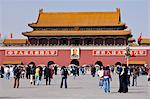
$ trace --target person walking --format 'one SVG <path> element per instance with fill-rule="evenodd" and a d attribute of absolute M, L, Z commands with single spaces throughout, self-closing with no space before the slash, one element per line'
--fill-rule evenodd
<path fill-rule="evenodd" d="M 55 64 L 54 69 L 54 74 L 57 75 L 57 68 L 58 68 Z"/>
<path fill-rule="evenodd" d="M 97 72 L 97 73 L 99 80 L 99 87 L 102 88 L 103 86 L 103 80 L 104 80 L 103 76 L 104 72 L 102 67 L 101 66 Z"/>
<path fill-rule="evenodd" d="M 133 81 L 132 82 L 132 86 L 137 86 L 137 81 L 138 71 L 137 67 L 134 67 L 133 69 L 133 73 L 132 77 Z"/>
<path fill-rule="evenodd" d="M 20 81 L 21 71 L 22 73 L 21 68 L 21 67 L 14 66 L 16 67 L 13 68 L 14 76 L 14 84 L 13 88 L 19 88 Z"/>
<path fill-rule="evenodd" d="M 34 84 L 35 86 L 35 71 L 36 67 L 34 62 L 30 62 L 29 64 L 30 68 L 30 81 L 31 85 Z"/>
<path fill-rule="evenodd" d="M 131 71 L 131 67 L 127 67 L 128 73 L 127 74 L 127 78 L 128 86 L 130 86 L 130 81 Z"/>
<path fill-rule="evenodd" d="M 3 78 L 2 66 L 0 66 L 0 78 Z"/>
<path fill-rule="evenodd" d="M 4 68 L 5 73 L 5 77 L 8 81 L 10 78 L 10 70 L 9 66 L 7 66 Z"/>
<path fill-rule="evenodd" d="M 39 80 L 41 84 L 42 82 L 43 70 L 42 66 L 39 66 L 40 70 L 39 74 L 40 72 L 39 76 Z"/>
<path fill-rule="evenodd" d="M 49 83 L 49 86 L 51 82 L 50 73 L 50 69 L 47 65 L 44 70 L 44 77 L 46 80 L 46 85 L 48 85 Z"/>
<path fill-rule="evenodd" d="M 11 79 L 13 76 L 14 78 L 13 66 L 11 65 L 9 69 Z"/>
<path fill-rule="evenodd" d="M 103 75 L 104 79 L 104 83 L 103 84 L 105 85 L 103 85 L 105 93 L 110 92 L 110 80 L 112 80 L 111 77 L 109 66 L 105 66 L 107 67 L 104 67 L 104 71 Z"/>
<path fill-rule="evenodd" d="M 67 88 L 67 81 L 68 71 L 66 67 L 64 65 L 61 69 L 61 83 L 60 88 L 64 87 L 63 86 L 63 82 L 65 81 L 65 88 Z"/>
<path fill-rule="evenodd" d="M 52 67 L 50 62 L 47 63 L 49 64 L 45 67 L 44 71 L 44 75 L 46 80 L 46 85 L 50 84 L 49 85 L 51 84 L 51 80 L 53 77 L 53 72 L 54 74 L 53 68 L 54 67 Z"/>
<path fill-rule="evenodd" d="M 38 66 L 35 71 L 35 79 L 36 85 L 39 85 L 40 77 L 40 67 Z"/>
<path fill-rule="evenodd" d="M 72 73 L 75 80 L 77 74 L 77 70 L 75 66 L 72 68 Z"/>
<path fill-rule="evenodd" d="M 26 67 L 26 78 L 29 79 L 30 79 L 30 69 L 31 69 L 29 65 Z"/>
<path fill-rule="evenodd" d="M 117 64 L 116 71 L 116 72 L 119 76 L 119 88 L 118 92 L 121 92 L 121 77 L 122 67 L 120 63 L 118 66 Z"/>
<path fill-rule="evenodd" d="M 0 68 L 1 72 L 0 76 L 1 74 L 1 78 L 4 78 L 4 67 L 2 65 Z"/>
<path fill-rule="evenodd" d="M 128 70 L 126 65 L 124 63 L 122 66 L 122 71 L 120 75 L 120 84 L 119 91 L 117 92 L 123 93 L 121 92 L 125 93 L 128 92 Z"/>
<path fill-rule="evenodd" d="M 91 73 L 92 77 L 95 77 L 96 69 L 95 65 L 94 67 L 93 65 L 91 68 Z"/>

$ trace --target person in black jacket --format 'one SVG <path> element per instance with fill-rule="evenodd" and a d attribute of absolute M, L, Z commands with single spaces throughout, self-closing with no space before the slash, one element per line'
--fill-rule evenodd
<path fill-rule="evenodd" d="M 30 68 L 30 83 L 35 85 L 35 73 L 36 67 L 34 62 L 30 62 L 29 64 Z"/>
<path fill-rule="evenodd" d="M 51 82 L 50 73 L 50 69 L 47 65 L 44 70 L 44 77 L 46 80 L 46 85 L 48 85 L 49 83 L 49 86 Z"/>
<path fill-rule="evenodd" d="M 62 88 L 63 84 L 64 80 L 65 82 L 65 88 L 67 88 L 67 81 L 68 71 L 66 67 L 64 65 L 61 69 L 61 76 L 62 78 L 60 88 Z"/>
<path fill-rule="evenodd" d="M 48 64 L 44 71 L 44 75 L 46 80 L 46 86 L 48 83 L 49 81 L 49 86 L 51 84 L 51 80 L 53 77 L 53 71 L 51 62 L 48 62 Z"/>
<path fill-rule="evenodd" d="M 93 65 L 91 68 L 91 73 L 92 77 L 95 77 L 96 69 L 95 65 L 94 67 Z"/>
<path fill-rule="evenodd" d="M 22 71 L 21 67 L 14 66 L 16 67 L 13 68 L 14 76 L 14 88 L 17 88 L 15 87 L 19 88 L 19 84 L 20 76 Z M 16 85 L 17 85 L 17 86 L 16 87 Z"/>
<path fill-rule="evenodd" d="M 4 67 L 2 65 L 0 68 L 0 73 L 1 71 L 0 75 L 2 79 L 4 77 L 3 73 L 4 75 Z"/>
<path fill-rule="evenodd" d="M 120 87 L 118 92 L 122 93 L 121 92 L 125 93 L 128 92 L 128 69 L 126 65 L 124 63 L 122 66 L 122 71 L 120 75 Z"/>
<path fill-rule="evenodd" d="M 28 65 L 26 69 L 26 78 L 29 79 L 30 79 L 30 66 Z"/>
<path fill-rule="evenodd" d="M 57 75 L 57 66 L 54 66 L 54 74 Z"/>
<path fill-rule="evenodd" d="M 39 80 L 41 83 L 43 73 L 43 69 L 40 65 L 40 71 Z"/>

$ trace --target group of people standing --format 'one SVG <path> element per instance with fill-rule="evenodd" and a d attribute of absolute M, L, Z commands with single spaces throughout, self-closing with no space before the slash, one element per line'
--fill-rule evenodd
<path fill-rule="evenodd" d="M 139 75 L 139 67 L 131 66 L 127 67 L 126 64 L 120 64 L 113 67 L 109 66 L 99 66 L 99 68 L 96 68 L 96 66 L 91 66 L 91 73 L 92 77 L 95 77 L 97 71 L 97 73 L 99 81 L 99 86 L 102 88 L 104 88 L 104 91 L 105 93 L 110 92 L 110 81 L 112 81 L 111 73 L 112 74 L 114 74 L 114 70 L 119 77 L 119 88 L 118 92 L 123 93 L 127 93 L 128 91 L 128 87 L 130 86 L 131 80 L 130 82 L 130 77 L 132 77 L 132 86 L 137 86 L 137 78 Z M 43 77 L 44 77 L 46 86 L 47 85 L 51 85 L 51 81 L 53 78 L 54 73 L 56 76 L 57 74 L 57 66 L 52 65 L 51 62 L 48 62 L 47 66 L 43 67 L 39 66 L 36 66 L 34 62 L 30 62 L 26 68 L 25 69 L 26 78 L 30 80 L 30 84 L 33 85 L 40 85 L 42 78 Z M 67 87 L 67 79 L 69 74 L 73 74 L 74 77 L 74 79 L 77 74 L 79 77 L 79 72 L 80 70 L 82 74 L 86 74 L 83 72 L 86 71 L 82 68 L 76 67 L 71 67 L 71 70 L 68 71 L 68 68 L 65 66 L 63 66 L 62 65 L 60 75 L 61 73 L 61 79 L 60 88 L 64 87 L 63 86 L 63 84 L 66 89 Z M 19 81 L 22 75 L 22 72 L 25 70 L 20 66 L 15 65 L 13 68 L 13 74 L 12 74 L 14 78 L 14 88 L 19 88 Z M 1 71 L 0 73 L 5 72 L 6 78 L 7 79 L 9 79 L 10 72 L 6 72 L 9 70 L 1 67 Z M 2 75 L 1 76 L 2 78 Z"/>
<path fill-rule="evenodd" d="M 31 85 L 39 85 L 41 83 L 42 77 L 45 79 L 45 83 L 46 85 L 50 85 L 51 83 L 51 79 L 53 78 L 53 74 L 57 75 L 57 66 L 54 66 L 50 63 L 52 62 L 48 62 L 47 66 L 44 67 L 40 66 L 36 66 L 34 62 L 30 62 L 27 66 L 25 69 L 25 67 L 23 68 L 22 66 L 16 65 L 10 67 L 8 66 L 5 67 L 5 69 L 2 65 L 0 69 L 0 74 L 1 78 L 4 78 L 9 80 L 10 76 L 11 75 L 12 75 L 11 77 L 15 78 L 14 79 L 14 83 L 13 87 L 15 88 L 19 88 L 20 78 L 22 78 L 22 74 L 24 74 L 21 72 L 25 72 L 23 73 L 26 74 L 26 78 L 29 79 Z M 12 72 L 11 70 L 10 72 L 10 68 L 12 67 Z M 64 75 L 65 75 L 65 73 L 61 74 Z M 64 68 L 63 69 L 64 71 Z M 24 78 L 24 75 L 23 76 Z M 64 77 L 63 78 L 64 80 Z M 61 85 L 62 87 L 62 84 Z M 66 85 L 67 87 L 67 84 Z"/>
<path fill-rule="evenodd" d="M 102 89 L 103 86 L 104 90 L 105 93 L 110 92 L 110 81 L 112 80 L 110 72 L 110 70 L 109 66 L 103 67 L 104 66 L 100 66 L 97 72 L 97 73 L 99 80 L 99 85 Z"/>
<path fill-rule="evenodd" d="M 105 66 L 107 67 L 103 66 L 100 66 L 98 70 L 97 69 L 97 73 L 99 80 L 99 85 L 102 89 L 103 86 L 105 92 L 110 92 L 110 81 L 112 81 L 111 73 L 111 71 L 113 75 L 114 73 L 114 71 L 115 69 L 113 68 L 116 68 L 116 74 L 117 73 L 119 77 L 119 88 L 118 92 L 123 93 L 127 93 L 128 91 L 128 86 L 130 86 L 131 80 L 130 82 L 130 77 L 132 77 L 132 86 L 137 86 L 137 78 L 139 75 L 139 67 L 131 66 L 127 67 L 126 64 L 124 64 L 120 65 L 122 64 L 116 66 L 116 67 Z"/>
<path fill-rule="evenodd" d="M 48 61 L 47 67 L 46 65 L 43 69 L 41 66 L 38 66 L 36 67 L 34 62 L 33 62 L 29 63 L 29 64 L 26 70 L 27 70 L 27 71 L 26 75 L 27 79 L 30 79 L 30 83 L 35 85 L 39 85 L 41 81 L 43 75 L 44 73 L 45 84 L 47 85 L 51 85 L 51 81 L 53 78 L 53 74 L 57 75 L 57 66 L 53 66 L 50 61 L 49 63 Z M 62 66 L 61 71 L 61 79 L 62 77 L 61 82 L 60 88 L 62 88 L 64 80 L 65 82 L 65 88 L 67 88 L 67 81 L 68 71 L 66 67 L 64 66 Z"/>
<path fill-rule="evenodd" d="M 39 66 L 35 66 L 35 63 L 34 62 L 30 62 L 27 67 L 26 70 L 26 78 L 29 79 L 30 79 L 30 83 L 35 85 L 39 85 L 41 81 L 43 75 L 44 75 L 44 79 L 46 79 L 46 85 L 50 85 L 51 83 L 51 79 L 53 78 L 53 74 L 57 75 L 57 66 L 55 66 L 53 67 L 51 63 L 52 62 L 48 62 L 47 66 L 43 67 Z"/>

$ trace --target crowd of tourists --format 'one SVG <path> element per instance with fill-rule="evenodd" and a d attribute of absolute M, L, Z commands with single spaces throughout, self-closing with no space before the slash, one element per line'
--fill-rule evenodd
<path fill-rule="evenodd" d="M 20 77 L 21 78 L 25 79 L 23 78 L 29 79 L 31 85 L 35 85 L 39 86 L 42 82 L 42 78 L 46 79 L 45 80 L 45 84 L 48 85 L 52 84 L 51 83 L 51 79 L 53 79 L 53 75 L 57 75 L 58 73 L 58 65 L 54 64 L 53 64 L 50 62 L 48 62 L 47 66 L 36 66 L 34 62 L 30 62 L 27 66 L 17 65 L 5 66 L 1 66 L 0 69 L 0 78 L 5 78 L 7 80 L 11 79 L 9 78 L 14 78 L 14 88 L 19 88 Z M 69 74 L 73 76 L 74 76 L 74 80 L 76 76 L 79 76 L 79 72 L 81 72 L 82 75 L 85 75 L 85 69 L 84 67 L 80 67 L 80 68 L 75 65 L 73 65 L 69 67 L 69 68 L 65 66 L 61 66 L 60 70 L 61 78 L 62 78 L 61 81 L 60 88 L 62 88 L 63 84 L 63 82 L 65 82 L 64 85 L 65 83 L 65 88 L 67 88 L 67 77 Z"/>
<path fill-rule="evenodd" d="M 139 75 L 141 75 L 146 74 L 145 69 L 144 67 L 134 66 L 128 66 L 127 68 L 126 64 L 117 64 L 114 66 L 101 66 L 97 64 L 90 66 L 91 74 L 92 77 L 94 77 L 98 76 L 99 81 L 98 84 L 99 87 L 104 89 L 105 94 L 106 93 L 111 91 L 110 88 L 111 88 L 110 84 L 113 79 L 112 80 L 112 75 L 117 74 L 118 76 L 119 87 L 118 92 L 123 93 L 127 93 L 128 91 L 128 87 L 131 86 L 137 86 L 138 84 L 137 79 Z M 51 85 L 51 80 L 53 79 L 53 75 L 57 75 L 59 70 L 57 65 L 50 62 L 48 62 L 47 66 L 36 66 L 34 62 L 30 62 L 26 67 L 18 65 L 12 66 L 7 66 L 3 67 L 2 65 L 0 68 L 0 78 L 4 78 L 8 80 L 11 78 L 15 79 L 14 80 L 14 84 L 13 87 L 15 88 L 19 88 L 20 78 L 24 78 L 29 79 L 29 83 L 32 85 L 36 85 L 39 86 L 42 82 L 43 77 L 45 80 L 45 85 Z M 68 75 L 72 75 L 74 78 L 74 79 L 81 74 L 81 75 L 85 75 L 87 71 L 87 69 L 86 68 L 82 66 L 81 67 L 74 65 L 69 66 L 71 67 L 65 66 L 61 66 L 60 72 L 61 78 L 60 88 L 64 87 L 67 88 L 67 79 Z M 150 69 L 148 75 L 148 80 L 150 80 Z"/>
<path fill-rule="evenodd" d="M 111 74 L 115 74 L 114 73 L 118 74 L 119 78 L 119 88 L 118 92 L 123 93 L 127 93 L 128 91 L 128 87 L 131 86 L 131 80 L 132 82 L 132 86 L 137 86 L 137 79 L 139 75 L 147 75 L 146 71 L 145 73 L 145 68 L 141 66 L 140 67 L 138 66 L 128 66 L 127 68 L 126 64 L 120 64 L 114 67 L 115 66 L 100 66 L 98 69 L 97 74 L 99 78 L 99 87 L 101 88 L 103 87 L 105 92 L 110 92 L 110 81 L 112 81 L 112 79 Z M 150 71 L 149 69 L 148 80 L 150 79 Z M 94 75 L 91 72 L 92 76 Z"/>

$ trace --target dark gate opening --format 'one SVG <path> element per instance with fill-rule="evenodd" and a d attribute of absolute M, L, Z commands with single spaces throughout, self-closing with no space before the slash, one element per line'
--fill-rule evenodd
<path fill-rule="evenodd" d="M 78 66 L 79 66 L 79 61 L 77 59 L 73 59 L 70 63 L 70 64 L 74 64 Z"/>

